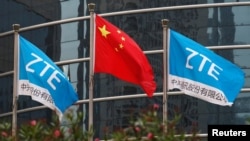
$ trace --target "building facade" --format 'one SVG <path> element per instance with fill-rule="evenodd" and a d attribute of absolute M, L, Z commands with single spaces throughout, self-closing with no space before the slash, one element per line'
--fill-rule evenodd
<path fill-rule="evenodd" d="M 163 45 L 161 19 L 169 19 L 169 27 L 208 47 L 214 47 L 214 51 L 220 55 L 241 67 L 245 74 L 245 83 L 244 88 L 238 96 L 232 107 L 225 107 L 212 104 L 183 94 L 173 95 L 169 92 L 168 101 L 168 117 L 171 118 L 177 110 L 182 116 L 180 124 L 187 132 L 191 131 L 194 124 L 198 127 L 200 133 L 207 134 L 207 125 L 212 124 L 244 124 L 250 115 L 249 101 L 250 97 L 248 89 L 250 87 L 249 76 L 250 72 L 249 70 L 250 38 L 248 34 L 250 31 L 250 19 L 248 15 L 250 12 L 250 3 L 245 0 L 162 0 L 155 1 L 145 0 L 97 0 L 93 1 L 89 0 L 44 0 L 39 2 L 30 0 L 2 0 L 0 3 L 0 76 L 0 118 L 11 118 L 12 106 L 14 53 L 14 47 L 13 34 L 7 33 L 12 30 L 12 24 L 21 24 L 21 29 L 20 34 L 40 48 L 55 62 L 70 61 L 76 59 L 80 59 L 89 57 L 89 40 L 90 31 L 89 19 L 81 20 L 77 20 L 73 22 L 57 23 L 57 21 L 80 17 L 89 16 L 88 4 L 94 2 L 96 6 L 94 11 L 99 14 L 110 14 L 103 17 L 124 31 L 136 41 L 144 51 L 161 50 Z M 141 110 L 149 105 L 156 104 L 160 105 L 159 113 L 163 115 L 162 110 L 163 103 L 161 94 L 157 95 L 150 99 L 145 96 L 142 96 L 143 92 L 139 87 L 122 81 L 107 74 L 96 74 L 94 78 L 94 99 L 103 99 L 94 103 L 93 120 L 94 122 L 95 136 L 102 138 L 104 135 L 104 129 L 108 128 L 111 133 L 115 128 L 126 127 L 131 114 L 135 115 L 139 114 Z M 89 98 L 88 93 L 89 65 L 88 61 L 80 61 L 76 62 L 72 61 L 73 62 L 59 65 L 68 77 L 79 95 L 80 100 L 79 105 L 71 108 L 84 112 L 83 124 L 88 128 L 88 102 L 84 102 Z M 18 100 L 18 109 L 21 110 L 30 108 L 29 112 L 21 112 L 17 114 L 18 123 L 32 119 L 51 118 L 52 110 L 45 108 L 34 108 L 42 105 L 36 101 L 32 101 L 30 97 L 20 96 Z M 162 54 L 156 53 L 147 55 L 154 71 L 157 84 L 156 94 L 163 91 L 162 81 L 163 75 L 162 69 L 163 67 Z M 117 12 L 134 11 L 130 14 Z M 230 2 L 232 5 L 225 5 Z M 41 25 L 36 28 L 35 25 Z"/>

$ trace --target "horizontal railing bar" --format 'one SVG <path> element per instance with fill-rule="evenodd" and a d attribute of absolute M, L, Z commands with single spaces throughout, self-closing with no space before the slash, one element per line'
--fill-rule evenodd
<path fill-rule="evenodd" d="M 114 100 L 118 100 L 131 99 L 136 98 L 147 97 L 147 95 L 145 94 L 135 94 L 131 95 L 117 96 L 110 97 L 96 98 L 93 99 L 94 102 L 101 102 Z M 33 111 L 42 109 L 49 108 L 45 106 L 37 106 L 35 107 L 34 107 L 23 109 L 17 111 L 18 114 L 21 113 Z M 184 94 L 184 93 L 180 91 L 175 91 L 177 92 L 168 92 L 166 93 L 170 96 L 176 95 L 180 95 Z M 81 104 L 85 104 L 89 102 L 89 100 L 87 99 L 83 100 L 80 100 L 75 103 L 75 105 Z M 0 114 L 0 118 L 3 117 L 12 115 L 13 112 L 7 112 L 9 113 Z M 250 92 L 250 88 L 244 88 L 240 90 L 242 91 L 240 92 Z M 153 96 L 162 96 L 163 94 L 163 92 L 158 92 L 153 94 L 155 95 Z"/>
<path fill-rule="evenodd" d="M 228 2 L 226 3 L 218 3 L 200 4 L 187 5 L 175 6 L 164 7 L 150 8 L 143 9 L 131 10 L 124 11 L 105 13 L 100 15 L 104 17 L 107 16 L 114 16 L 121 15 L 136 14 L 152 12 L 176 10 L 188 9 L 207 8 L 218 7 L 237 6 L 245 6 L 250 5 L 250 2 Z M 44 23 L 30 26 L 26 27 L 20 28 L 19 32 L 21 32 L 31 30 L 48 26 L 54 26 L 52 25 L 62 24 L 66 23 L 75 22 L 88 19 L 91 17 L 89 16 L 81 16 L 83 17 L 78 17 L 66 19 Z M 14 33 L 14 31 L 6 31 L 8 32 L 0 33 L 0 37 L 9 35 Z"/>
<path fill-rule="evenodd" d="M 225 49 L 250 49 L 250 45 L 249 44 L 247 45 L 230 45 L 216 46 L 208 46 L 207 48 L 212 50 Z"/>
<path fill-rule="evenodd" d="M 188 138 L 189 137 L 195 137 L 193 136 L 197 137 L 204 138 L 208 137 L 208 134 L 194 134 L 196 135 L 192 134 L 184 134 L 184 137 Z M 131 137 L 127 139 L 128 141 L 132 141 L 136 140 L 136 137 Z M 99 140 L 102 141 L 116 141 L 112 139 L 107 139 L 109 140 Z M 146 137 L 142 137 L 142 140 L 148 140 L 148 138 Z M 174 135 L 178 137 L 179 136 L 181 135 Z"/>
<path fill-rule="evenodd" d="M 152 8 L 148 9 L 144 9 L 125 11 L 115 12 L 103 14 L 99 14 L 105 16 L 112 16 L 126 14 L 135 14 L 149 12 L 154 12 L 168 10 L 188 9 L 193 8 L 191 9 L 198 8 L 221 7 L 222 6 L 239 6 L 250 5 L 250 2 L 234 2 L 230 3 L 220 3 L 208 4 L 188 5 L 178 6 L 166 7 Z M 58 24 L 73 22 L 87 19 L 91 18 L 89 16 L 85 16 L 83 17 L 79 17 L 67 19 L 40 24 L 32 26 L 26 27 L 20 29 L 20 32 L 43 27 Z M 120 100 L 129 98 L 133 98 L 146 97 L 146 95 L 144 94 L 137 94 L 135 95 L 129 95 L 129 97 L 125 96 L 119 96 L 102 98 L 98 98 L 94 99 L 95 102 L 99 101 L 114 100 Z M 212 46 L 206 48 L 213 49 L 239 49 L 250 48 L 250 45 L 230 45 L 226 46 Z M 90 59 L 88 58 L 82 58 L 78 59 L 74 59 L 65 61 L 55 62 L 58 65 L 63 65 L 72 63 L 76 63 L 80 62 L 87 61 Z M 47 107 L 43 106 L 37 106 L 39 107 L 35 107 L 19 110 L 18 109 L 18 113 L 26 112 L 34 110 L 39 110 Z M 164 51 L 162 50 L 155 50 L 153 51 L 144 51 L 146 55 L 147 54 L 161 53 Z M 13 71 L 7 71 L 9 72 L 2 73 L 1 72 L 0 77 L 13 74 Z M 1 32 L 0 37 L 8 35 L 13 33 L 13 31 L 7 31 L 9 32 L 2 33 Z M 172 95 L 183 94 L 182 92 L 170 92 L 169 95 Z M 88 103 L 88 100 L 80 100 L 76 103 L 79 104 L 84 103 Z M 243 87 L 242 92 L 249 92 L 250 88 L 244 88 Z M 12 115 L 12 111 L 11 113 L 1 114 L 0 117 L 3 116 Z M 162 95 L 162 93 L 156 93 L 155 96 Z"/>
<path fill-rule="evenodd" d="M 75 59 L 67 60 L 63 61 L 55 62 L 56 65 L 65 65 L 69 64 L 78 63 L 86 61 L 89 61 L 91 59 L 88 57 L 84 58 Z"/>
<path fill-rule="evenodd" d="M 200 4 L 185 5 L 173 6 L 166 7 L 148 8 L 144 9 L 132 10 L 116 12 L 101 14 L 99 15 L 106 16 L 114 16 L 121 15 L 134 14 L 138 14 L 152 12 L 166 11 L 177 10 L 193 9 L 206 8 L 220 7 L 237 6 L 245 6 L 250 5 L 250 2 L 228 2 L 224 3 L 218 3 Z"/>
<path fill-rule="evenodd" d="M 250 49 L 250 45 L 227 45 L 225 46 L 208 46 L 207 48 L 212 50 L 227 49 Z M 80 62 L 87 61 L 91 58 L 86 57 L 86 58 L 73 59 L 64 61 L 55 62 L 55 64 L 60 65 L 64 65 L 72 63 L 78 63 Z M 149 51 L 144 51 L 145 54 L 150 54 L 163 53 L 163 50 L 153 50 Z M 9 72 L 0 73 L 0 77 L 10 75 L 14 74 L 13 73 L 13 71 L 7 71 Z"/>
<path fill-rule="evenodd" d="M 15 72 L 12 70 L 13 71 L 3 72 L 5 73 L 0 73 L 0 77 L 11 75 Z"/>
<path fill-rule="evenodd" d="M 163 53 L 163 50 L 151 50 L 149 51 L 143 51 L 145 55 L 146 54 L 152 54 Z"/>

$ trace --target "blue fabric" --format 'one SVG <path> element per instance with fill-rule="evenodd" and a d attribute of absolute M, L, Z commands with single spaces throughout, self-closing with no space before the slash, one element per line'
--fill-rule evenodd
<path fill-rule="evenodd" d="M 239 67 L 208 49 L 202 45 L 183 35 L 171 29 L 170 28 L 169 60 L 170 66 L 169 70 L 170 76 L 174 76 L 182 79 L 177 81 L 172 79 L 169 83 L 174 84 L 169 88 L 177 87 L 181 90 L 185 90 L 186 92 L 191 93 L 193 97 L 198 97 L 202 96 L 204 100 L 210 101 L 210 99 L 206 99 L 206 96 L 216 100 L 216 99 L 220 92 L 227 99 L 224 99 L 227 104 L 221 104 L 224 105 L 231 105 L 239 93 L 244 84 L 244 73 Z M 187 80 L 195 83 L 185 83 L 186 79 Z M 208 88 L 213 88 L 219 91 L 213 91 Z M 220 104 L 219 102 L 215 104 Z"/>
<path fill-rule="evenodd" d="M 72 85 L 67 78 L 63 73 L 59 67 L 44 53 L 37 47 L 33 44 L 28 41 L 19 35 L 19 84 L 18 84 L 20 91 L 17 93 L 20 95 L 30 95 L 33 99 L 46 105 L 49 105 L 51 109 L 59 110 L 58 113 L 64 113 L 67 108 L 73 104 L 78 100 L 78 96 L 75 91 Z M 22 83 L 26 81 L 28 83 Z"/>

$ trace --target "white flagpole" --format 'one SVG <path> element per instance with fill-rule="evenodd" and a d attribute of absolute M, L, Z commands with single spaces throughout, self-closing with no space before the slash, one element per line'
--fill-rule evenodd
<path fill-rule="evenodd" d="M 167 43 L 168 39 L 168 34 L 167 36 L 168 28 L 168 22 L 170 22 L 166 19 L 164 19 L 162 20 L 163 34 L 163 123 L 167 122 L 167 108 L 168 110 L 167 101 L 167 95 L 168 97 L 167 93 L 168 89 L 167 83 L 168 77 L 168 67 L 167 69 L 168 63 L 167 65 L 168 61 L 168 55 L 167 57 L 168 51 L 167 53 L 168 49 L 168 44 L 167 46 L 168 42 Z M 167 131 L 167 128 L 166 129 Z"/>
<path fill-rule="evenodd" d="M 18 71 L 18 60 L 19 52 L 18 54 L 19 50 L 18 52 L 19 44 L 19 37 L 18 39 L 19 33 L 18 34 L 20 26 L 19 24 L 15 24 L 13 25 L 14 35 L 14 67 L 13 84 L 13 103 L 12 124 L 12 136 L 14 136 L 16 140 L 17 120 L 17 91 Z"/>
<path fill-rule="evenodd" d="M 91 4 L 88 4 L 90 15 L 90 53 L 89 70 L 89 131 L 93 130 L 92 129 L 93 123 L 93 94 L 94 78 L 94 72 L 93 68 L 94 64 L 93 66 L 94 60 L 94 34 L 95 36 L 94 29 L 94 14 L 95 4 L 93 3 L 89 3 Z M 92 138 L 94 137 L 89 137 L 89 141 L 92 141 Z"/>

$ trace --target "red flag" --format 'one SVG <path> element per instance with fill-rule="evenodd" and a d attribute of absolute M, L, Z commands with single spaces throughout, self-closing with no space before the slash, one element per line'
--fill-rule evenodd
<path fill-rule="evenodd" d="M 154 80 L 154 76 L 152 68 L 145 55 L 135 41 L 125 33 L 121 30 L 104 19 L 96 14 L 95 19 L 95 56 L 94 73 L 107 73 L 112 75 L 120 79 L 140 86 L 144 90 L 148 97 L 152 97 L 154 92 L 156 88 L 156 84 Z"/>

